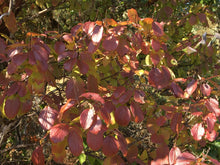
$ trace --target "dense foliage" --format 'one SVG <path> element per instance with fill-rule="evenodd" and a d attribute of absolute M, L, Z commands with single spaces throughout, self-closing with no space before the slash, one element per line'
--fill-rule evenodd
<path fill-rule="evenodd" d="M 218 1 L 181 1 L 169 0 L 149 1 L 145 0 L 132 2 L 128 0 L 120 1 L 97 0 L 89 1 L 71 0 L 67 1 L 55 0 L 46 1 L 36 0 L 25 2 L 21 0 L 16 2 L 8 15 L 4 16 L 1 23 L 7 29 L 1 32 L 0 45 L 0 106 L 1 110 L 0 157 L 2 163 L 25 162 L 39 165 L 48 163 L 103 164 L 148 164 L 157 165 L 168 164 L 172 165 L 197 164 L 220 164 L 220 142 L 219 135 L 220 121 L 219 94 L 220 84 L 219 43 L 220 35 L 218 31 Z M 7 1 L 0 1 L 1 13 L 9 11 Z"/>

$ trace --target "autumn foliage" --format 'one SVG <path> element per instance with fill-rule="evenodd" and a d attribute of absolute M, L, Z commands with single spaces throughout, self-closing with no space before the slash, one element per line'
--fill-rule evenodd
<path fill-rule="evenodd" d="M 188 42 L 183 41 L 170 49 L 169 45 L 170 39 L 164 27 L 169 26 L 169 22 L 159 22 L 152 18 L 140 18 L 135 8 L 127 10 L 128 20 L 121 22 L 108 18 L 101 21 L 80 23 L 74 26 L 69 33 L 57 34 L 50 32 L 43 34 L 27 33 L 27 41 L 9 44 L 0 38 L 0 56 L 1 62 L 8 62 L 7 68 L 0 73 L 1 95 L 0 102 L 2 115 L 8 119 L 12 120 L 32 111 L 34 97 L 40 97 L 43 103 L 38 120 L 45 134 L 39 141 L 39 146 L 32 152 L 32 160 L 35 165 L 45 164 L 44 148 L 48 147 L 46 139 L 50 139 L 52 158 L 55 162 L 62 163 L 66 157 L 66 150 L 69 150 L 76 157 L 89 152 L 101 152 L 104 156 L 103 164 L 148 164 L 157 165 L 168 164 L 172 165 L 199 164 L 220 164 L 217 160 L 204 153 L 197 155 L 190 149 L 189 144 L 193 146 L 195 150 L 199 150 L 209 142 L 215 141 L 219 136 L 219 126 L 220 108 L 215 94 L 220 89 L 212 79 L 219 76 L 217 71 L 210 76 L 204 75 L 200 63 L 196 67 L 197 71 L 184 77 L 179 77 L 178 66 L 183 56 L 191 59 L 198 60 L 203 52 L 209 53 L 207 58 L 214 57 L 207 67 L 219 67 L 215 58 L 216 53 L 214 44 L 208 42 L 217 42 L 212 38 L 219 38 L 211 34 L 205 42 L 201 42 L 205 37 L 195 36 L 199 39 Z M 154 145 L 154 149 L 150 150 L 139 147 L 141 141 L 126 136 L 124 131 L 131 123 L 142 124 L 147 130 L 150 135 L 150 140 Z M 192 27 L 196 19 L 205 25 L 207 16 L 201 13 L 196 16 L 189 15 L 187 20 Z M 158 95 L 165 97 L 166 101 L 162 103 L 157 100 Z M 178 60 L 171 52 L 182 52 Z"/>

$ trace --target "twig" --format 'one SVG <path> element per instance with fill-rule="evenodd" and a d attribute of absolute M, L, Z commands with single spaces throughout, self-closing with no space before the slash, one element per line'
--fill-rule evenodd
<path fill-rule="evenodd" d="M 13 0 L 10 0 L 9 5 L 8 12 L 7 13 L 3 13 L 0 17 L 0 21 L 4 16 L 6 16 L 10 15 L 13 3 Z"/>
<path fill-rule="evenodd" d="M 25 148 L 37 145 L 37 143 L 32 143 L 30 144 L 22 144 L 10 147 L 11 148 L 5 148 L 7 149 L 0 150 L 0 154 L 7 152 L 13 149 Z"/>

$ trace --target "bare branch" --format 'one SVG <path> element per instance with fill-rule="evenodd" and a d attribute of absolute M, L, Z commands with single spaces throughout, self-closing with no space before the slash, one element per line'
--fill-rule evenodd
<path fill-rule="evenodd" d="M 10 15 L 13 3 L 13 0 L 10 0 L 9 5 L 8 12 L 7 13 L 3 13 L 0 17 L 0 21 L 4 16 L 6 16 Z"/>

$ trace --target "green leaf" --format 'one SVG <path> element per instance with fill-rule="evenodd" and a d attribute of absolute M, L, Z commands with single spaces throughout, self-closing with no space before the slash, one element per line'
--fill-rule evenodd
<path fill-rule="evenodd" d="M 80 164 L 83 164 L 86 160 L 86 156 L 83 152 L 81 155 L 80 153 L 79 160 Z"/>

